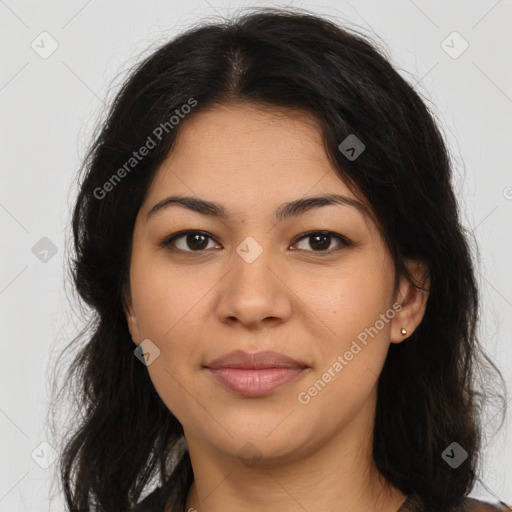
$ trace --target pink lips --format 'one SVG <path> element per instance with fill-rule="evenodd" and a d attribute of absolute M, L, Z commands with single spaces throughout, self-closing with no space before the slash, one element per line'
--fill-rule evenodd
<path fill-rule="evenodd" d="M 225 355 L 209 363 L 205 366 L 220 383 L 230 390 L 243 396 L 254 397 L 265 396 L 281 386 L 293 380 L 307 368 L 306 364 L 276 352 L 266 351 L 251 354 L 238 350 Z"/>

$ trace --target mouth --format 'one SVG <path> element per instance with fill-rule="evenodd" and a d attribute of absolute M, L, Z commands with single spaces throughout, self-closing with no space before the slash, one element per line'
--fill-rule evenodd
<path fill-rule="evenodd" d="M 295 379 L 309 368 L 307 364 L 276 352 L 267 351 L 251 354 L 241 351 L 234 351 L 209 363 L 205 367 L 215 380 L 225 388 L 241 396 L 252 397 L 260 397 L 265 396 Z"/>

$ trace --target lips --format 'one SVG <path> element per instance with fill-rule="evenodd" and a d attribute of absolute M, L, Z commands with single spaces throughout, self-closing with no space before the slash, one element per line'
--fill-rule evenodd
<path fill-rule="evenodd" d="M 218 383 L 235 394 L 248 397 L 262 397 L 268 395 L 278 388 L 294 380 L 308 368 L 307 364 L 276 352 L 266 351 L 251 354 L 238 350 L 225 355 L 209 363 L 205 367 Z"/>
<path fill-rule="evenodd" d="M 271 351 L 263 351 L 251 354 L 240 350 L 229 353 L 205 365 L 208 368 L 213 369 L 226 368 L 249 369 L 280 368 L 307 368 L 309 365 L 291 358 L 283 354 Z"/>

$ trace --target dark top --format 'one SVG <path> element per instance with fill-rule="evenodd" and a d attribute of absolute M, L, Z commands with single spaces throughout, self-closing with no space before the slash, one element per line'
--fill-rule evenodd
<path fill-rule="evenodd" d="M 494 504 L 468 497 L 466 497 L 460 506 L 450 509 L 450 512 L 512 512 L 512 507 L 507 505 L 502 502 Z M 158 487 L 141 502 L 132 509 L 132 512 L 165 512 L 167 497 L 163 492 L 162 488 Z M 424 507 L 420 499 L 415 495 L 411 493 L 396 512 L 424 512 Z"/>
<path fill-rule="evenodd" d="M 461 505 L 450 508 L 448 512 L 497 512 L 512 511 L 512 507 L 508 506 L 502 502 L 496 503 L 491 503 L 473 498 L 465 497 Z M 423 512 L 425 509 L 421 499 L 413 494 L 408 496 L 406 500 L 398 510 L 397 512 Z"/>

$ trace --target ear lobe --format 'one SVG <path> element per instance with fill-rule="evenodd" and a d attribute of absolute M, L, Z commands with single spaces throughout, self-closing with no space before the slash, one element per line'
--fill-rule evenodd
<path fill-rule="evenodd" d="M 425 263 L 417 260 L 406 260 L 406 265 L 414 284 L 404 275 L 400 276 L 398 286 L 395 297 L 395 301 L 399 304 L 401 304 L 401 308 L 392 320 L 390 342 L 393 343 L 399 343 L 408 338 L 422 321 L 425 311 L 429 293 L 430 281 L 428 274 L 428 269 Z M 402 329 L 407 330 L 406 335 L 402 334 Z"/>
<path fill-rule="evenodd" d="M 139 329 L 136 317 L 134 311 L 131 297 L 127 297 L 124 301 L 123 307 L 125 314 L 129 331 L 133 340 L 136 345 L 138 345 L 138 335 Z"/>

